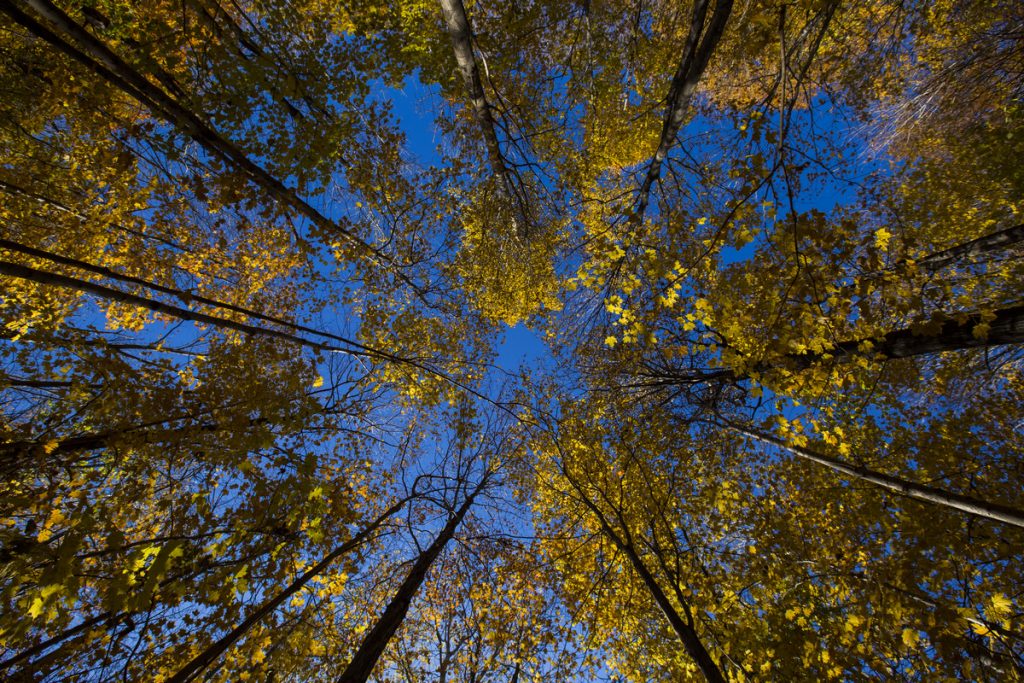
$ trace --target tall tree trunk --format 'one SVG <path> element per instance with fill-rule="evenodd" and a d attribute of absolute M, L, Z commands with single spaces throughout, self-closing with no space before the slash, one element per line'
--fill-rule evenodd
<path fill-rule="evenodd" d="M 315 565 L 300 576 L 274 597 L 264 602 L 237 626 L 198 654 L 187 664 L 165 682 L 168 683 L 184 683 L 191 680 L 200 674 L 218 659 L 220 655 L 245 635 L 255 625 L 271 614 L 288 599 L 303 588 L 308 582 L 320 574 L 338 558 L 349 553 L 363 543 L 389 519 L 406 505 L 410 498 L 402 498 L 351 539 L 335 549 Z"/>
<path fill-rule="evenodd" d="M 945 320 L 936 334 L 923 334 L 910 327 L 893 331 L 882 337 L 844 341 L 820 352 L 810 353 L 789 353 L 762 361 L 751 368 L 750 372 L 768 373 L 781 368 L 799 371 L 826 361 L 824 355 L 830 356 L 828 362 L 848 362 L 860 356 L 875 357 L 882 359 L 900 359 L 953 351 L 1024 343 L 1024 303 L 992 312 L 990 318 L 979 312 L 967 314 L 962 322 L 954 319 Z M 641 387 L 659 387 L 689 386 L 714 382 L 742 381 L 750 378 L 749 373 L 737 373 L 728 369 L 704 370 L 681 370 L 649 365 L 641 376 L 647 379 L 630 386 Z M 975 336 L 975 329 L 982 324 L 988 324 L 987 334 Z M 864 342 L 870 342 L 870 350 L 864 350 Z"/>
<path fill-rule="evenodd" d="M 22 10 L 14 0 L 0 0 L 0 9 L 34 35 L 46 41 L 141 103 L 156 117 L 170 123 L 201 145 L 208 153 L 237 169 L 276 200 L 305 217 L 327 234 L 339 235 L 347 240 L 364 256 L 384 265 L 395 266 L 390 258 L 355 235 L 350 227 L 329 219 L 251 159 L 233 143 L 220 135 L 203 118 L 146 78 L 49 0 L 25 0 L 24 4 L 33 10 L 49 27 Z M 401 279 L 415 288 L 414 284 L 398 272 Z"/>
<path fill-rule="evenodd" d="M 1024 223 L 997 231 L 929 255 L 917 261 L 917 265 L 933 272 L 952 262 L 967 258 L 971 258 L 994 251 L 1008 248 L 1024 241 Z"/>
<path fill-rule="evenodd" d="M 838 361 L 845 361 L 859 356 L 876 354 L 882 358 L 891 359 L 907 358 L 943 352 L 1020 343 L 1024 342 L 1024 303 L 992 312 L 993 317 L 986 321 L 985 315 L 979 312 L 968 314 L 962 323 L 952 318 L 944 322 L 936 334 L 923 334 L 911 328 L 906 328 L 890 332 L 880 339 L 852 340 L 841 342 L 819 353 L 799 354 L 789 354 L 763 364 L 762 370 L 778 367 L 793 366 L 801 370 L 823 360 L 822 355 L 828 354 Z M 983 323 L 988 325 L 987 333 L 980 336 L 975 335 L 975 329 Z M 861 347 L 866 341 L 871 343 L 870 351 L 862 351 Z"/>
<path fill-rule="evenodd" d="M 472 29 L 462 0 L 439 0 L 444 20 L 452 43 L 454 56 L 463 80 L 476 119 L 484 139 L 490 165 L 494 174 L 500 178 L 509 197 L 515 205 L 519 215 L 515 226 L 518 237 L 524 239 L 528 236 L 531 219 L 527 199 L 523 194 L 513 170 L 507 165 L 502 152 L 492 111 L 492 105 L 488 102 L 472 46 Z"/>
<path fill-rule="evenodd" d="M 685 619 L 674 606 L 640 556 L 631 540 L 617 533 L 602 511 L 589 497 L 563 467 L 561 472 L 577 492 L 585 506 L 596 516 L 604 533 L 615 546 L 625 555 L 681 642 L 688 655 L 692 658 L 709 683 L 725 683 L 725 679 L 719 667 L 702 642 L 693 622 L 692 616 L 688 611 Z"/>
<path fill-rule="evenodd" d="M 489 477 L 485 476 L 447 523 L 440 533 L 428 548 L 420 554 L 409 573 L 374 626 L 365 637 L 357 651 L 339 679 L 339 683 L 365 683 L 368 679 L 383 652 L 404 620 L 413 599 L 425 579 L 432 564 L 450 540 L 473 504 L 476 497 L 486 485 Z"/>
<path fill-rule="evenodd" d="M 917 268 L 926 273 L 935 273 L 950 264 L 972 259 L 995 252 L 1009 249 L 1024 242 L 1024 223 L 999 230 L 921 257 L 914 262 Z M 849 298 L 856 296 L 861 282 L 878 278 L 908 265 L 908 259 L 902 259 L 884 269 L 858 275 L 854 281 L 841 287 L 837 294 Z"/>
<path fill-rule="evenodd" d="M 46 672 L 60 659 L 61 649 L 66 643 L 76 640 L 91 630 L 102 625 L 106 631 L 110 632 L 121 624 L 127 622 L 131 625 L 132 618 L 141 613 L 137 611 L 119 611 L 107 610 L 15 654 L 0 663 L 0 671 L 25 662 L 45 652 L 44 656 L 34 659 L 23 667 L 29 670 L 36 677 L 45 677 Z M 158 589 L 162 589 L 177 582 L 182 583 L 200 576 L 206 572 L 229 566 L 235 566 L 252 561 L 258 555 L 250 555 L 224 562 L 203 562 L 199 567 L 175 576 L 167 577 L 159 582 Z M 28 680 L 23 676 L 16 675 L 12 680 Z"/>
<path fill-rule="evenodd" d="M 393 355 L 368 349 L 361 344 L 327 334 L 317 333 L 326 336 L 341 339 L 355 348 L 345 348 L 321 343 L 278 330 L 256 326 L 221 317 L 211 315 L 126 292 L 93 282 L 0 260 L 0 274 L 28 280 L 39 284 L 61 287 L 86 292 L 107 300 L 130 304 L 179 319 L 248 334 L 265 336 L 324 351 L 344 353 L 348 355 L 381 358 L 398 362 L 407 362 Z M 212 304 L 231 310 L 246 310 L 213 301 Z M 269 318 L 254 312 L 250 312 L 256 317 Z M 292 327 L 299 327 L 288 323 L 284 323 Z"/>
<path fill-rule="evenodd" d="M 729 423 L 727 428 L 737 433 L 783 449 L 802 459 L 818 464 L 909 498 L 937 505 L 960 512 L 1024 528 L 1024 511 L 1011 507 L 920 484 L 901 478 L 874 471 L 862 466 L 857 466 L 807 448 L 793 445 L 761 431 Z"/>
<path fill-rule="evenodd" d="M 157 291 L 174 297 L 187 304 L 194 302 L 207 306 L 240 314 L 247 317 L 281 326 L 296 332 L 308 333 L 340 342 L 359 349 L 367 348 L 357 342 L 338 335 L 297 324 L 279 317 L 269 315 L 244 307 L 211 299 L 189 291 L 163 285 L 76 259 L 64 256 L 9 240 L 0 238 L 0 248 L 16 251 L 31 257 L 43 259 L 89 272 L 107 278 Z"/>
<path fill-rule="evenodd" d="M 50 441 L 41 436 L 31 440 L 0 442 L 0 477 L 14 478 L 31 466 L 44 454 L 47 464 L 66 466 L 75 459 L 63 459 L 59 457 L 108 448 L 111 442 L 126 436 L 136 443 L 150 444 L 176 440 L 185 435 L 213 432 L 224 428 L 216 422 L 194 422 L 176 427 L 160 427 L 170 423 L 194 420 L 200 415 L 192 413 L 139 424 L 129 425 L 104 431 L 77 435 Z M 251 418 L 248 422 L 251 427 L 266 421 L 262 419 Z"/>
<path fill-rule="evenodd" d="M 345 347 L 315 341 L 283 331 L 254 325 L 207 314 L 126 292 L 93 282 L 0 260 L 0 273 L 46 285 L 56 286 L 86 292 L 107 300 L 130 304 L 179 319 L 252 335 L 258 335 L 282 340 L 293 344 L 331 353 L 339 353 L 351 356 L 396 363 L 416 368 L 479 398 L 494 403 L 483 394 L 457 379 L 420 361 L 403 357 L 347 339 L 337 335 L 302 326 L 242 308 L 208 299 L 209 305 L 233 311 L 241 311 L 258 319 L 269 320 L 291 329 L 303 331 L 330 339 L 339 340 L 349 346 Z M 128 276 L 111 275 L 123 279 Z M 147 283 L 148 286 L 161 287 Z M 493 403 L 500 408 L 501 404 Z"/>
<path fill-rule="evenodd" d="M 634 213 L 634 221 L 642 218 L 650 199 L 650 193 L 654 184 L 660 176 L 662 166 L 685 118 L 693 95 L 713 52 L 722 36 L 732 8 L 733 0 L 717 0 L 708 27 L 704 27 L 709 0 L 697 0 L 694 6 L 689 33 L 684 50 L 684 55 L 673 77 L 667 98 L 667 111 L 656 152 L 649 163 L 646 175 L 639 192 Z"/>

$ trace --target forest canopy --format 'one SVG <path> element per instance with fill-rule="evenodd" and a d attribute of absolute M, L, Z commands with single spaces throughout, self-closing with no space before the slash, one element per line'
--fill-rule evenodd
<path fill-rule="evenodd" d="M 1005 681 L 1024 680 L 1024 3 L 1013 0 L 408 0 L 396 3 L 308 0 L 0 0 L 0 679 L 18 681 L 512 682 L 543 681 Z"/>

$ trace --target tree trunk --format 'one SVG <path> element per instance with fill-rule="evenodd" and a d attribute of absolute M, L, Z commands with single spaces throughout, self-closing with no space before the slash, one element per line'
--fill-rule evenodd
<path fill-rule="evenodd" d="M 855 357 L 875 354 L 886 359 L 900 359 L 943 352 L 1020 343 L 1024 342 L 1024 304 L 992 312 L 995 316 L 987 322 L 982 313 L 968 314 L 962 323 L 954 319 L 945 320 L 936 334 L 923 334 L 910 328 L 892 331 L 880 339 L 852 340 L 841 342 L 821 353 L 789 354 L 763 364 L 759 369 L 763 371 L 778 367 L 794 366 L 798 369 L 804 369 L 823 360 L 823 355 L 827 354 L 839 361 L 846 361 Z M 981 336 L 975 336 L 975 328 L 984 323 L 989 326 L 987 333 Z M 862 351 L 861 346 L 870 341 L 871 347 L 869 351 Z"/>
<path fill-rule="evenodd" d="M 49 28 L 21 10 L 12 0 L 0 0 L 0 9 L 34 35 L 46 41 L 141 103 L 156 117 L 167 121 L 189 136 L 215 157 L 239 170 L 276 200 L 296 211 L 326 233 L 341 235 L 365 255 L 383 264 L 393 265 L 388 257 L 353 234 L 351 229 L 327 218 L 280 181 L 252 160 L 232 143 L 221 136 L 198 115 L 148 80 L 49 0 L 26 0 L 25 4 L 53 28 Z"/>
<path fill-rule="evenodd" d="M 494 174 L 500 178 L 510 199 L 516 206 L 518 217 L 516 224 L 516 235 L 523 240 L 529 235 L 530 216 L 527 200 L 518 186 L 513 170 L 508 167 L 501 149 L 491 105 L 487 99 L 473 51 L 471 26 L 462 0 L 440 0 L 443 17 L 452 43 L 454 55 L 472 106 L 473 112 L 484 139 L 490 165 Z"/>
<path fill-rule="evenodd" d="M 367 349 L 363 345 L 341 336 L 294 323 L 284 319 L 232 304 L 211 299 L 188 291 L 166 286 L 136 277 L 120 273 L 111 269 L 25 245 L 9 240 L 0 238 L 0 248 L 16 251 L 35 258 L 39 258 L 86 271 L 107 278 L 157 291 L 174 297 L 187 304 L 193 302 L 243 315 L 247 317 L 281 326 L 291 330 L 319 336 L 343 343 L 356 348 Z"/>
<path fill-rule="evenodd" d="M 704 646 L 693 624 L 692 617 L 688 614 L 686 620 L 681 616 L 639 555 L 632 543 L 623 538 L 616 532 L 598 506 L 584 493 L 579 485 L 563 467 L 562 473 L 578 493 L 582 502 L 597 518 L 605 534 L 619 550 L 625 554 L 647 589 L 688 653 L 709 683 L 725 683 L 725 679 L 718 665 Z"/>
<path fill-rule="evenodd" d="M 193 419 L 197 415 L 183 415 L 146 423 L 128 426 L 105 431 L 66 437 L 59 440 L 49 441 L 44 438 L 0 443 L 0 476 L 12 478 L 31 466 L 40 453 L 44 453 L 47 461 L 67 467 L 74 459 L 60 460 L 59 456 L 107 448 L 112 441 L 125 436 L 137 443 L 159 443 L 177 439 L 190 433 L 211 432 L 221 429 L 221 425 L 215 422 L 204 422 L 188 424 L 179 427 L 157 428 L 165 424 Z M 250 427 L 264 420 L 249 419 Z"/>
<path fill-rule="evenodd" d="M 462 0 L 440 0 L 443 17 L 452 43 L 454 55 L 472 106 L 473 111 L 485 141 L 489 161 L 495 174 L 503 177 L 507 171 L 496 130 L 490 104 L 487 100 L 472 46 L 472 32 Z"/>
<path fill-rule="evenodd" d="M 371 351 L 356 342 L 347 342 L 356 348 L 344 348 L 313 341 L 281 331 L 252 325 L 187 309 L 182 307 L 114 289 L 97 283 L 0 260 L 0 274 L 28 280 L 44 285 L 56 286 L 86 292 L 107 300 L 130 304 L 179 319 L 248 334 L 266 336 L 328 352 L 339 352 L 354 356 L 378 357 L 396 361 L 401 360 L 384 352 Z M 234 308 L 224 304 L 219 305 L 224 308 Z"/>
<path fill-rule="evenodd" d="M 796 446 L 758 430 L 729 424 L 728 428 L 737 433 L 786 450 L 800 458 L 818 464 L 909 498 L 937 505 L 960 512 L 1024 528 L 1024 512 L 1015 508 L 916 483 L 897 477 L 881 473 L 825 455 L 804 447 Z"/>
<path fill-rule="evenodd" d="M 413 599 L 425 579 L 430 568 L 434 561 L 454 535 L 456 530 L 471 507 L 476 497 L 487 483 L 486 475 L 448 522 L 430 546 L 420 554 L 409 573 L 374 626 L 365 637 L 357 651 L 339 679 L 339 683 L 366 683 L 380 657 L 404 620 Z"/>
<path fill-rule="evenodd" d="M 50 272 L 0 260 L 0 273 L 46 285 L 57 286 L 89 293 L 108 300 L 131 304 L 149 310 L 183 320 L 251 335 L 259 335 L 322 351 L 401 364 L 415 368 L 455 386 L 470 394 L 491 402 L 485 395 L 445 373 L 417 360 L 406 358 L 329 333 L 302 326 L 241 308 L 207 299 L 211 306 L 240 311 L 259 319 L 269 320 L 288 328 L 307 332 L 330 339 L 339 340 L 349 346 L 345 347 L 315 341 L 293 334 L 270 328 L 261 327 L 195 311 L 73 277 Z"/>
<path fill-rule="evenodd" d="M 876 357 L 882 360 L 907 358 L 938 353 L 1024 343 L 1024 304 L 993 312 L 994 317 L 986 321 L 981 313 L 968 314 L 963 323 L 951 318 L 943 323 L 936 334 L 922 334 L 909 327 L 888 333 L 880 339 L 874 338 L 844 341 L 824 351 L 812 353 L 789 353 L 761 361 L 743 374 L 729 369 L 704 370 L 699 368 L 678 370 L 664 365 L 647 365 L 644 372 L 637 375 L 642 379 L 627 386 L 633 388 L 682 387 L 749 380 L 752 372 L 764 374 L 780 369 L 788 369 L 799 372 L 822 362 L 848 362 L 858 357 Z M 984 323 L 989 325 L 987 333 L 979 337 L 974 334 L 976 327 Z M 866 341 L 870 343 L 870 351 L 863 347 Z"/>
<path fill-rule="evenodd" d="M 661 133 L 658 147 L 648 166 L 646 175 L 640 189 L 634 214 L 636 221 L 642 217 L 649 203 L 651 189 L 660 176 L 662 165 L 683 123 L 693 95 L 713 52 L 722 36 L 733 5 L 733 0 L 717 0 L 709 25 L 705 31 L 704 26 L 709 0 L 696 0 L 691 21 L 690 30 L 684 50 L 684 56 L 673 77 L 667 99 L 667 112 Z"/>
<path fill-rule="evenodd" d="M 166 681 L 166 683 L 184 683 L 193 679 L 218 659 L 220 655 L 240 639 L 255 625 L 271 614 L 289 598 L 300 590 L 311 580 L 320 574 L 338 558 L 350 552 L 363 543 L 408 502 L 409 498 L 404 498 L 392 506 L 359 533 L 324 557 L 320 562 L 301 575 L 276 596 L 266 601 L 237 626 L 197 655 L 192 660 Z"/>
<path fill-rule="evenodd" d="M 1024 223 L 1000 230 L 929 255 L 917 261 L 917 265 L 931 272 L 935 271 L 952 262 L 973 257 L 993 251 L 1004 249 L 1024 241 Z"/>

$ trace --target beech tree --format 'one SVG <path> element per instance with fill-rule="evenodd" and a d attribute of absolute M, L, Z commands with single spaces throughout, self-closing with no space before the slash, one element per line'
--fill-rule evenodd
<path fill-rule="evenodd" d="M 757 680 L 1021 680 L 1024 676 L 1022 614 L 1024 279 L 1024 12 L 1019 2 L 637 0 L 479 1 L 164 0 L 0 0 L 0 591 L 0 677 L 16 680 L 320 681 Z M 503 337 L 536 337 L 528 366 L 512 368 Z"/>

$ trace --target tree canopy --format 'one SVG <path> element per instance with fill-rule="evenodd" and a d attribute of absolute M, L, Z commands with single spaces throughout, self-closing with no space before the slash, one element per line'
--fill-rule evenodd
<path fill-rule="evenodd" d="M 686 0 L 408 0 L 394 4 L 357 0 L 0 0 L 0 678 L 21 681 L 299 681 L 382 682 L 1024 680 L 1024 4 L 1010 0 Z"/>

